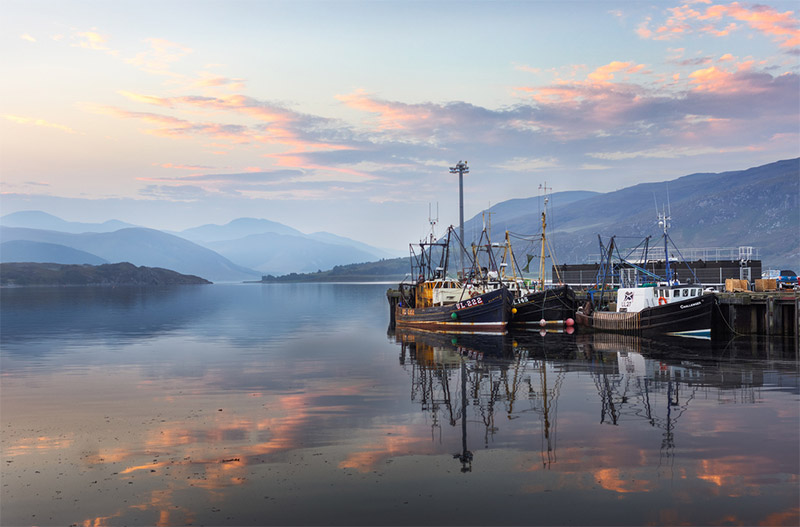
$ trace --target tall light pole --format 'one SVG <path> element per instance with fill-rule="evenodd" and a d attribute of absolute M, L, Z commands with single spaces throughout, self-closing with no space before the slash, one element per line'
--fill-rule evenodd
<path fill-rule="evenodd" d="M 466 161 L 459 161 L 455 167 L 450 167 L 449 169 L 451 174 L 459 173 L 459 216 L 460 220 L 459 227 L 459 236 L 461 240 L 461 244 L 465 245 L 464 232 L 464 220 L 463 197 L 463 176 L 465 173 L 469 173 L 469 168 Z M 460 259 L 461 269 L 463 272 L 464 266 L 463 250 L 460 251 L 461 258 Z"/>

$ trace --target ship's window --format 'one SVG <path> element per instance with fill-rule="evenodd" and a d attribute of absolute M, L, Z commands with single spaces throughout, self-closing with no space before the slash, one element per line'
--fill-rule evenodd
<path fill-rule="evenodd" d="M 683 291 L 683 295 L 684 297 L 688 297 L 689 295 L 689 289 L 684 289 Z"/>

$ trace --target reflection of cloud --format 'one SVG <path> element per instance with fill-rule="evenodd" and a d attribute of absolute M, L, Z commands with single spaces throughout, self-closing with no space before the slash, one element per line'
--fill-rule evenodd
<path fill-rule="evenodd" d="M 762 520 L 758 525 L 769 526 L 783 526 L 792 527 L 800 525 L 800 507 L 795 507 L 787 510 L 778 512 L 771 514 Z"/>
<path fill-rule="evenodd" d="M 376 430 L 380 435 L 372 442 L 362 446 L 360 451 L 351 452 L 344 460 L 339 463 L 339 468 L 351 468 L 363 473 L 371 471 L 380 462 L 387 459 L 411 453 L 418 454 L 425 449 L 424 445 L 429 443 L 413 430 L 407 426 L 394 425 L 396 426 L 386 426 Z"/>
<path fill-rule="evenodd" d="M 10 457 L 23 456 L 34 453 L 40 452 L 61 450 L 70 448 L 73 444 L 74 440 L 63 436 L 53 437 L 55 436 L 37 436 L 35 437 L 25 437 L 4 447 L 4 454 Z"/>
<path fill-rule="evenodd" d="M 648 492 L 652 490 L 652 482 L 645 481 L 640 479 L 632 478 L 630 474 L 621 469 L 613 468 L 596 470 L 593 475 L 595 479 L 604 489 L 619 493 Z"/>

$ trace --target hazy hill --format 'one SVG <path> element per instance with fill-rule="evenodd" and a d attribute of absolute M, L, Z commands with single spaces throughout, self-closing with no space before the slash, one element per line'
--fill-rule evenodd
<path fill-rule="evenodd" d="M 300 231 L 280 223 L 264 219 L 246 218 L 238 218 L 224 225 L 209 224 L 187 229 L 174 234 L 198 243 L 205 243 L 239 239 L 256 234 L 271 233 L 304 236 Z"/>
<path fill-rule="evenodd" d="M 336 245 L 340 245 L 353 248 L 372 255 L 377 258 L 395 258 L 402 254 L 406 254 L 405 250 L 401 252 L 378 248 L 349 238 L 340 236 L 322 231 L 324 232 L 317 232 L 306 235 L 307 238 L 318 240 L 328 244 Z"/>
<path fill-rule="evenodd" d="M 89 233 L 75 234 L 44 230 L 6 227 L 0 227 L 0 240 L 5 241 L 24 240 L 62 245 L 90 253 L 111 262 L 130 262 L 135 264 L 170 269 L 181 273 L 194 275 L 217 281 L 250 279 L 259 274 L 255 271 L 237 265 L 213 251 L 181 238 L 155 230 L 142 228 L 128 228 L 109 233 Z"/>
<path fill-rule="evenodd" d="M 39 242 L 27 240 L 14 240 L 0 244 L 0 262 L 26 262 L 74 264 L 84 264 L 97 265 L 107 263 L 107 261 L 93 254 L 66 246 L 58 244 Z"/>
<path fill-rule="evenodd" d="M 266 282 L 358 282 L 381 281 L 400 281 L 410 273 L 410 257 L 388 259 L 365 263 L 345 265 L 338 265 L 329 270 L 309 273 L 290 273 L 279 276 L 267 275 Z"/>
<path fill-rule="evenodd" d="M 329 269 L 337 265 L 371 261 L 376 259 L 375 255 L 352 247 L 325 243 L 304 237 L 267 233 L 248 236 L 243 239 L 212 242 L 206 245 L 222 255 L 247 267 L 259 270 L 264 274 L 285 274 L 293 272 L 303 273 Z"/>
<path fill-rule="evenodd" d="M 46 263 L 0 263 L 0 285 L 8 286 L 85 285 L 141 286 L 207 284 L 211 282 L 195 276 L 183 275 L 167 269 L 139 267 L 126 262 L 114 264 L 105 264 L 97 266 L 87 265 L 70 265 Z"/>
<path fill-rule="evenodd" d="M 306 234 L 280 223 L 263 219 L 240 218 L 223 225 L 210 224 L 185 230 L 177 234 L 215 251 L 238 264 L 270 274 L 301 273 L 329 269 L 334 266 L 398 256 L 390 251 L 376 248 L 352 239 L 325 232 Z"/>
<path fill-rule="evenodd" d="M 117 220 L 109 220 L 102 223 L 93 223 L 71 222 L 41 211 L 20 211 L 3 216 L 0 220 L 0 225 L 11 227 L 17 227 L 57 231 L 71 233 L 96 232 L 112 232 L 124 228 L 134 227 L 136 226 Z"/>
<path fill-rule="evenodd" d="M 582 199 L 563 202 L 558 192 L 552 196 L 552 213 L 548 207 L 548 234 L 560 263 L 577 263 L 599 259 L 598 233 L 606 240 L 616 234 L 620 242 L 636 245 L 644 236 L 653 235 L 651 246 L 661 234 L 657 226 L 656 203 L 660 211 L 669 202 L 672 218 L 670 235 L 680 249 L 752 246 L 759 250 L 759 256 L 767 267 L 791 268 L 800 266 L 800 159 L 791 159 L 740 171 L 692 174 L 667 182 L 642 184 L 609 193 L 590 195 Z M 516 213 L 492 216 L 492 237 L 499 241 L 506 229 L 518 233 L 536 234 L 541 232 L 541 211 L 535 201 L 528 203 L 531 211 L 517 206 Z M 480 233 L 481 216 L 477 215 L 465 224 L 465 233 Z M 508 202 L 503 202 L 490 209 L 506 207 Z"/>

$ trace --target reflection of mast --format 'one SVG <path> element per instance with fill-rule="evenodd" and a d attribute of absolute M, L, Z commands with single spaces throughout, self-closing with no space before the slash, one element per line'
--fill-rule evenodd
<path fill-rule="evenodd" d="M 694 398 L 697 387 L 686 379 L 686 371 L 681 367 L 675 370 L 673 366 L 649 359 L 635 351 L 621 351 L 628 347 L 634 347 L 619 342 L 600 345 L 614 350 L 617 359 L 616 370 L 609 371 L 609 366 L 606 362 L 607 354 L 602 352 L 597 353 L 601 365 L 601 370 L 593 373 L 602 405 L 601 423 L 606 422 L 606 417 L 615 425 L 621 424 L 624 417 L 629 416 L 644 418 L 651 426 L 662 430 L 660 449 L 661 462 L 667 461 L 670 465 L 674 460 L 675 442 L 675 429 L 678 420 Z M 680 390 L 682 383 L 689 388 L 688 396 Z M 658 416 L 658 408 L 665 408 L 666 414 L 662 417 Z M 665 406 L 658 404 L 659 395 Z"/>
<path fill-rule="evenodd" d="M 467 448 L 467 421 L 466 408 L 467 404 L 466 369 L 466 364 L 462 357 L 461 364 L 461 394 L 462 398 L 461 407 L 462 448 L 461 453 L 454 454 L 454 459 L 459 459 L 462 465 L 461 473 L 471 472 L 473 455 Z"/>
<path fill-rule="evenodd" d="M 548 385 L 547 370 L 547 361 L 541 360 L 539 364 L 539 375 L 541 391 L 541 406 L 540 411 L 542 418 L 542 445 L 540 449 L 544 468 L 549 468 L 552 463 L 556 461 L 555 448 L 557 403 L 561 385 L 563 383 L 564 373 L 563 371 L 558 374 L 552 388 Z M 535 397 L 536 393 L 531 385 L 530 390 L 531 397 Z"/>

